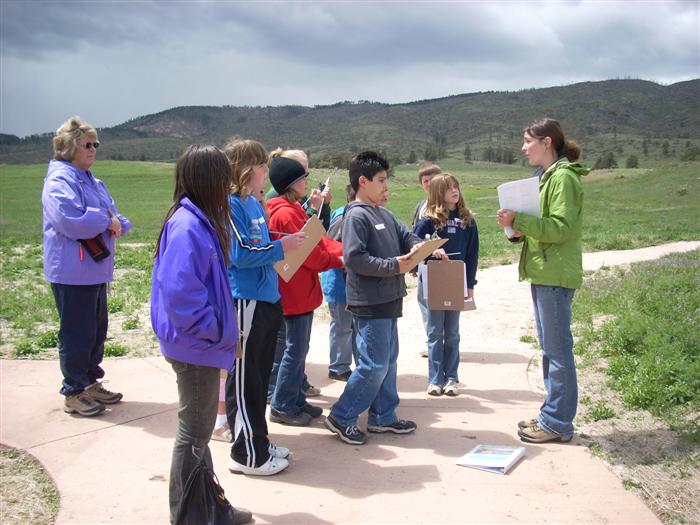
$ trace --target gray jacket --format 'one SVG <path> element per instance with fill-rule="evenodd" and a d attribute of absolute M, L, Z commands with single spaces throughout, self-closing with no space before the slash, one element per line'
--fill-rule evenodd
<path fill-rule="evenodd" d="M 347 303 L 351 305 L 364 306 L 388 303 L 403 298 L 406 294 L 404 275 L 399 272 L 399 265 L 396 257 L 410 252 L 412 246 L 420 242 L 419 238 L 411 232 L 386 208 L 372 206 L 355 200 L 346 207 L 342 226 L 343 252 L 347 275 L 346 280 Z"/>

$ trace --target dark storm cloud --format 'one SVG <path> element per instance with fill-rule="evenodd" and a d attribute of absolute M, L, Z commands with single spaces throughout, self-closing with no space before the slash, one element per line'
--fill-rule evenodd
<path fill-rule="evenodd" d="M 700 47 L 698 2 L 603 1 L 587 2 L 368 2 L 76 1 L 68 2 L 3 0 L 0 4 L 1 86 L 0 131 L 21 134 L 51 130 L 66 116 L 78 112 L 99 126 L 115 124 L 133 117 L 179 105 L 234 105 L 325 104 L 343 100 L 409 101 L 476 91 L 521 89 L 619 77 L 636 77 L 668 83 L 700 76 Z"/>

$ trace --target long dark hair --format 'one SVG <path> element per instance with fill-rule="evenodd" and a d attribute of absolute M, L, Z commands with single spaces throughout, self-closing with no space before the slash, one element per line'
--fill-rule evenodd
<path fill-rule="evenodd" d="M 173 203 L 166 215 L 155 248 L 155 256 L 159 251 L 160 242 L 167 222 L 180 206 L 180 200 L 184 197 L 188 197 L 209 219 L 216 232 L 227 265 L 229 264 L 231 236 L 231 228 L 229 196 L 231 187 L 231 169 L 228 159 L 224 153 L 216 147 L 208 145 L 190 145 L 177 161 L 175 172 L 175 188 L 173 196 Z"/>
<path fill-rule="evenodd" d="M 531 123 L 523 130 L 531 136 L 538 139 L 542 139 L 546 137 L 550 137 L 554 148 L 557 153 L 558 157 L 566 156 L 569 161 L 573 162 L 579 158 L 581 151 L 580 147 L 574 140 L 565 140 L 563 130 L 558 121 L 548 118 L 541 118 Z"/>

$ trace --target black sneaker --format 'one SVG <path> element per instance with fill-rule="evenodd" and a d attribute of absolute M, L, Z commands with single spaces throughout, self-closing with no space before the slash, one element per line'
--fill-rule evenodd
<path fill-rule="evenodd" d="M 306 426 L 312 421 L 312 416 L 302 411 L 296 414 L 287 414 L 279 412 L 271 408 L 270 411 L 270 421 L 291 426 Z"/>
<path fill-rule="evenodd" d="M 320 407 L 312 405 L 308 403 L 302 408 L 302 412 L 303 412 L 309 415 L 313 418 L 317 418 L 321 416 L 324 410 Z"/>
<path fill-rule="evenodd" d="M 338 435 L 339 438 L 346 443 L 354 445 L 363 445 L 366 441 L 366 434 L 359 429 L 356 425 L 349 426 L 344 428 L 329 414 L 324 421 L 324 425 L 332 432 Z"/>
<path fill-rule="evenodd" d="M 234 517 L 234 525 L 244 525 L 248 523 L 252 520 L 252 515 L 251 511 L 241 507 L 233 507 Z"/>
<path fill-rule="evenodd" d="M 415 431 L 417 427 L 416 423 L 412 421 L 400 419 L 388 425 L 367 425 L 367 431 L 374 433 L 384 433 L 389 432 L 397 434 L 407 434 Z"/>
<path fill-rule="evenodd" d="M 351 371 L 347 371 L 342 373 L 335 372 L 333 371 L 329 371 L 328 376 L 329 379 L 346 382 L 348 381 L 350 377 L 352 372 Z"/>

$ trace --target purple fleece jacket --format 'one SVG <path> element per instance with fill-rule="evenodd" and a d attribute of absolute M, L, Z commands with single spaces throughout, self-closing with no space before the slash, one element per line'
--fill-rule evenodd
<path fill-rule="evenodd" d="M 151 322 L 164 356 L 182 362 L 231 370 L 234 362 L 238 331 L 235 311 L 224 258 L 216 233 L 207 217 L 186 197 L 180 201 L 180 207 L 167 222 L 163 231 L 153 270 L 151 304 Z"/>

